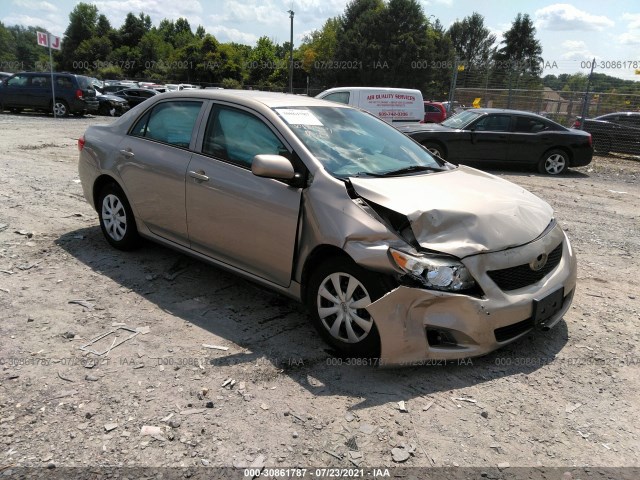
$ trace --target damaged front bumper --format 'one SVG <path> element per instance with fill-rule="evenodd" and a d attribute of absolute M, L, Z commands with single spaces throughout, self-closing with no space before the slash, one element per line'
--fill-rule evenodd
<path fill-rule="evenodd" d="M 570 307 L 575 289 L 577 272 L 576 259 L 568 239 L 560 227 L 556 226 L 546 235 L 526 245 L 502 251 L 475 255 L 462 260 L 483 290 L 484 296 L 473 296 L 404 286 L 400 286 L 367 307 L 380 333 L 381 345 L 380 364 L 384 366 L 401 365 L 419 365 L 430 359 L 458 359 L 483 355 L 519 338 L 535 328 L 547 329 L 556 325 Z M 562 255 L 558 265 L 541 280 L 521 288 L 503 292 L 486 272 L 511 268 L 528 264 L 543 252 L 551 252 L 561 244 Z M 545 308 L 552 308 L 552 315 L 539 314 Z"/>

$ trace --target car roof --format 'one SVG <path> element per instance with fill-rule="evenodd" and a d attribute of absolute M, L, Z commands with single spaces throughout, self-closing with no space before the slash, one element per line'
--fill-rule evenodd
<path fill-rule="evenodd" d="M 481 113 L 500 113 L 512 115 L 520 115 L 532 117 L 548 121 L 551 119 L 546 118 L 541 115 L 531 112 L 511 109 L 489 108 L 470 108 L 464 111 L 478 112 Z"/>
<path fill-rule="evenodd" d="M 632 112 L 625 111 L 621 112 L 613 112 L 601 115 L 598 117 L 595 118 L 601 118 L 612 115 L 616 115 L 633 116 L 640 116 L 640 112 Z"/>
<path fill-rule="evenodd" d="M 254 90 L 214 90 L 199 89 L 195 90 L 184 90 L 177 92 L 167 92 L 162 94 L 164 99 L 171 98 L 205 98 L 209 99 L 233 101 L 242 100 L 246 104 L 261 104 L 269 108 L 284 107 L 309 106 L 330 106 L 338 108 L 348 108 L 347 106 L 336 103 L 310 97 L 285 93 L 269 92 Z"/>

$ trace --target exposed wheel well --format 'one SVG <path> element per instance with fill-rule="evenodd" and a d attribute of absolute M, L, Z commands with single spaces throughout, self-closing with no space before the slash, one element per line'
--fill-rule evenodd
<path fill-rule="evenodd" d="M 104 174 L 99 176 L 94 183 L 93 188 L 92 197 L 93 195 L 93 204 L 95 209 L 98 210 L 98 197 L 103 187 L 109 183 L 114 183 L 117 185 L 119 185 L 117 181 L 112 177 L 108 175 Z"/>
<path fill-rule="evenodd" d="M 328 259 L 333 258 L 342 257 L 346 260 L 352 261 L 351 257 L 341 249 L 332 245 L 318 245 L 307 257 L 302 271 L 301 286 L 301 299 L 306 305 L 308 292 L 307 290 L 309 277 L 316 267 Z"/>
<path fill-rule="evenodd" d="M 563 152 L 567 155 L 568 159 L 568 166 L 572 166 L 573 162 L 573 157 L 571 152 L 568 148 L 561 146 L 555 146 L 548 149 L 544 152 L 543 157 L 553 150 L 559 150 Z"/>
<path fill-rule="evenodd" d="M 429 144 L 433 144 L 439 147 L 442 151 L 446 159 L 447 155 L 448 157 L 448 152 L 447 148 L 445 144 L 438 140 L 424 140 L 419 143 L 425 147 Z"/>

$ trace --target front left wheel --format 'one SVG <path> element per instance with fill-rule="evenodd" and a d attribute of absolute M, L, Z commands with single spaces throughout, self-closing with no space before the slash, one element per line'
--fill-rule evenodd
<path fill-rule="evenodd" d="M 569 158 L 567 153 L 561 150 L 555 149 L 547 152 L 542 156 L 538 164 L 538 171 L 543 174 L 556 175 L 566 172 L 569 165 Z"/>
<path fill-rule="evenodd" d="M 138 246 L 140 238 L 138 233 L 134 216 L 128 201 L 122 189 L 116 183 L 109 183 L 103 187 L 99 194 L 97 206 L 98 210 L 101 229 L 108 242 L 114 247 L 121 250 L 132 250 Z"/>
<path fill-rule="evenodd" d="M 388 292 L 381 277 L 377 274 L 364 269 L 353 262 L 350 258 L 340 257 L 322 263 L 312 274 L 309 280 L 307 304 L 315 327 L 326 342 L 332 346 L 344 357 L 378 358 L 380 354 L 380 337 L 374 321 L 365 308 Z"/>

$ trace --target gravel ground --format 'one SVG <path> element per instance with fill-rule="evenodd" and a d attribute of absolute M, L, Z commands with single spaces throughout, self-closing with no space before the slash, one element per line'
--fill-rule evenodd
<path fill-rule="evenodd" d="M 579 256 L 578 286 L 573 305 L 563 321 L 550 332 L 532 334 L 510 346 L 479 359 L 392 370 L 340 364 L 315 333 L 302 306 L 233 275 L 151 243 L 129 254 L 109 248 L 100 231 L 96 214 L 84 200 L 78 178 L 76 140 L 90 124 L 109 122 L 109 118 L 59 119 L 38 115 L 0 115 L 0 334 L 0 472 L 12 466 L 84 467 L 89 466 L 264 466 L 391 467 L 395 466 L 532 467 L 639 466 L 639 397 L 640 256 L 640 161 L 632 158 L 596 157 L 592 164 L 556 178 L 518 171 L 494 172 L 521 185 L 550 202 Z M 79 349 L 93 338 L 122 326 L 141 329 L 132 339 L 123 328 L 96 343 L 93 348 L 112 351 L 100 358 Z M 143 426 L 158 427 L 145 436 Z"/>

